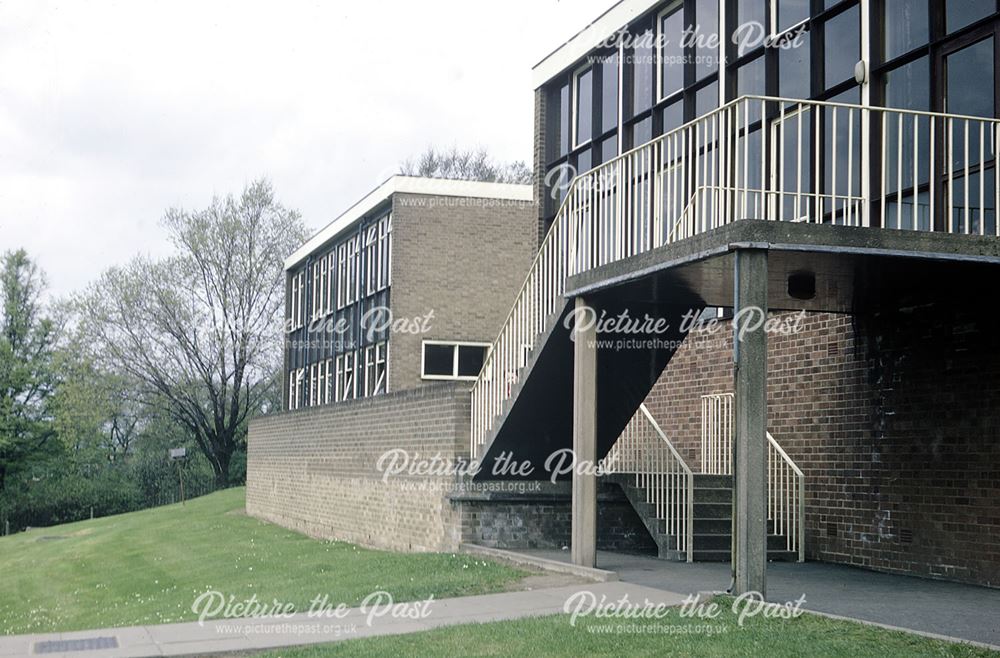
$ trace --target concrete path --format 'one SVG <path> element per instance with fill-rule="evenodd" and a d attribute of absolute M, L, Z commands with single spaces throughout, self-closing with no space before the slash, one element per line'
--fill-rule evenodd
<path fill-rule="evenodd" d="M 62 633 L 0 637 L 0 658 L 40 656 L 74 658 L 91 658 L 171 656 L 244 651 L 334 642 L 339 640 L 408 633 L 459 624 L 498 621 L 561 613 L 568 597 L 579 591 L 590 591 L 599 599 L 603 594 L 610 603 L 627 594 L 630 601 L 640 603 L 647 600 L 652 604 L 679 605 L 685 597 L 668 591 L 619 582 L 577 584 L 554 588 L 447 599 L 430 602 L 427 617 L 418 619 L 396 618 L 387 615 L 368 620 L 369 612 L 358 608 L 350 609 L 342 618 L 330 619 L 309 618 L 305 613 L 286 618 L 214 621 L 104 629 Z M 72 640 L 77 646 L 59 646 L 53 643 Z"/>
<path fill-rule="evenodd" d="M 935 635 L 1000 646 L 1000 589 L 875 572 L 853 567 L 816 562 L 772 562 L 767 565 L 768 599 L 772 601 L 791 601 L 804 594 L 806 598 L 805 609 Z M 730 585 L 730 563 L 682 563 L 659 560 L 651 557 L 599 551 L 598 568 L 616 571 L 621 581 L 685 594 L 712 591 L 725 591 Z M 569 561 L 568 553 L 563 551 L 521 551 L 528 554 L 555 560 Z"/>

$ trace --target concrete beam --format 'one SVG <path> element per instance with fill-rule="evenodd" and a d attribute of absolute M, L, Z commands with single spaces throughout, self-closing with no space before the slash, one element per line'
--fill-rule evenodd
<path fill-rule="evenodd" d="M 596 413 L 597 403 L 597 336 L 595 323 L 590 322 L 582 329 L 571 328 L 571 337 L 574 341 L 573 417 L 573 449 L 577 464 L 596 465 L 597 431 Z M 592 468 L 575 469 L 572 476 L 571 535 L 571 556 L 573 564 L 591 568 L 596 567 L 597 480 Z M 590 317 L 593 310 L 581 296 L 575 300 L 576 318 Z"/>
<path fill-rule="evenodd" d="M 734 594 L 740 595 L 751 591 L 766 595 L 767 534 L 766 530 L 767 390 L 767 336 L 759 309 L 766 313 L 768 306 L 768 251 L 761 249 L 738 249 L 735 254 L 735 288 L 734 357 L 736 434 L 734 444 L 734 535 L 733 542 Z"/>

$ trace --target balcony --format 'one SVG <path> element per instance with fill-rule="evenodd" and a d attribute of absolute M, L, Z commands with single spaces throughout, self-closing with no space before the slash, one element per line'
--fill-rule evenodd
<path fill-rule="evenodd" d="M 472 392 L 471 452 L 480 457 L 533 369 L 539 346 L 567 312 L 566 281 L 708 233 L 745 219 L 840 226 L 864 229 L 997 237 L 1000 233 L 996 216 L 1000 179 L 995 157 L 1000 150 L 998 120 L 917 111 L 765 97 L 745 96 L 574 178 Z"/>

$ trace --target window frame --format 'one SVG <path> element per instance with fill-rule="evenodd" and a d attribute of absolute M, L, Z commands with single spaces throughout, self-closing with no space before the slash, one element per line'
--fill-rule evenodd
<path fill-rule="evenodd" d="M 492 349 L 492 343 L 473 341 L 424 340 L 421 343 L 421 362 L 420 371 L 422 380 L 433 381 L 477 381 L 479 374 L 468 376 L 458 375 L 459 361 L 459 347 L 485 347 L 484 362 L 488 359 Z M 426 375 L 426 345 L 449 346 L 453 347 L 452 362 L 452 375 Z"/>
<path fill-rule="evenodd" d="M 570 125 L 571 137 L 570 142 L 572 146 L 570 152 L 575 152 L 592 143 L 595 130 L 594 117 L 596 68 L 594 63 L 589 61 L 573 70 L 571 77 L 571 100 Z M 591 97 L 590 110 L 591 124 L 590 137 L 583 141 L 578 141 L 579 103 L 579 77 L 589 71 L 591 75 Z"/>

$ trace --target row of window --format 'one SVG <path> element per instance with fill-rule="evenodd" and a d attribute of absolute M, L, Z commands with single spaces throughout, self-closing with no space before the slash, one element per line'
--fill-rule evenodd
<path fill-rule="evenodd" d="M 307 288 L 305 268 L 292 276 L 289 308 L 290 330 L 301 329 L 307 320 L 311 321 L 319 319 L 353 304 L 363 297 L 373 295 L 391 286 L 391 260 L 392 218 L 390 213 L 380 219 L 366 226 L 358 233 L 343 241 L 327 253 L 320 256 L 313 261 Z M 307 290 L 309 297 L 306 309 Z"/>
<path fill-rule="evenodd" d="M 382 342 L 357 350 L 344 353 L 330 359 L 292 370 L 289 375 L 288 388 L 289 409 L 296 409 L 305 406 L 314 406 L 383 394 L 387 391 L 387 368 L 388 342 Z"/>
<path fill-rule="evenodd" d="M 861 57 L 861 7 L 858 0 L 741 0 L 730 14 L 728 30 L 719 30 L 719 0 L 679 0 L 666 4 L 652 22 L 645 18 L 628 28 L 633 41 L 626 48 L 593 52 L 565 81 L 553 83 L 549 121 L 558 125 L 558 130 L 550 130 L 547 163 L 550 169 L 568 157 L 580 173 L 718 106 L 720 95 L 717 76 L 721 50 L 706 48 L 706 36 L 724 32 L 732 38 L 722 41 L 729 62 L 726 99 L 745 94 L 774 95 L 790 98 L 831 99 L 856 86 L 853 69 Z M 997 0 L 949 0 L 943 3 L 926 0 L 874 0 L 882 29 L 872 43 L 875 72 L 881 80 L 891 68 L 903 65 L 928 52 L 929 45 L 947 39 L 997 12 Z M 766 25 L 771 44 L 792 44 L 796 46 L 765 48 L 764 33 L 745 28 L 749 25 Z M 981 75 L 984 70 L 967 66 L 952 87 L 961 88 L 969 74 Z M 978 98 L 992 97 L 992 74 L 985 90 L 974 89 Z M 930 79 L 929 68 L 921 79 Z M 971 113 L 993 115 L 982 110 Z"/>
<path fill-rule="evenodd" d="M 580 68 L 549 85 L 547 169 L 569 165 L 581 173 L 715 108 L 719 102 L 719 75 L 711 60 L 695 58 L 697 44 L 682 48 L 678 38 L 688 24 L 703 34 L 713 30 L 706 20 L 717 20 L 717 4 L 711 0 L 691 0 L 663 4 L 653 20 L 641 19 L 629 27 L 629 35 L 643 45 L 642 35 L 655 30 L 665 38 L 652 41 L 656 46 L 623 44 L 616 52 L 594 51 Z M 872 85 L 870 98 L 873 105 L 989 117 L 996 116 L 998 99 L 998 3 L 994 0 L 872 0 Z M 729 34 L 751 21 L 765 26 L 780 47 L 765 48 L 763 39 L 747 39 L 737 45 L 724 40 L 727 60 L 724 97 L 729 100 L 745 94 L 818 99 L 859 105 L 862 93 L 853 72 L 862 55 L 862 7 L 858 0 L 728 0 Z M 821 170 L 795 170 L 796 158 L 785 158 L 785 182 L 806 193 L 819 186 L 824 193 L 849 194 L 860 190 L 860 167 L 848 177 L 846 157 L 828 159 L 827 154 L 851 154 L 855 162 L 860 159 L 860 115 L 834 110 L 786 114 L 784 126 L 824 132 L 823 154 L 802 153 L 803 162 L 822 162 Z M 908 216 L 903 204 L 888 204 L 883 225 L 900 228 L 926 224 L 929 211 L 929 162 L 904 161 L 900 169 L 915 180 L 883 182 L 889 192 L 901 188 L 924 218 Z M 932 137 L 929 121 L 910 122 L 887 133 L 888 171 L 896 171 L 897 140 L 905 140 L 899 152 L 912 159 L 912 141 L 919 138 L 925 150 Z M 554 214 L 566 187 L 557 187 L 545 195 L 547 216 Z M 757 161 L 760 135 L 749 135 L 750 161 Z M 974 143 L 955 160 L 980 161 Z M 762 171 L 749 171 L 750 187 L 759 187 Z M 752 115 L 750 133 L 760 130 L 759 114 Z M 987 208 L 982 221 L 992 227 L 993 208 Z M 993 152 L 985 153 L 985 168 L 993 167 Z M 655 46 L 657 57 L 639 56 L 642 48 L 650 54 Z M 974 182 L 965 194 L 975 198 Z M 991 190 L 980 191 L 989 202 Z M 655 98 L 650 90 L 655 73 Z M 839 118 L 840 131 L 832 129 Z"/>

